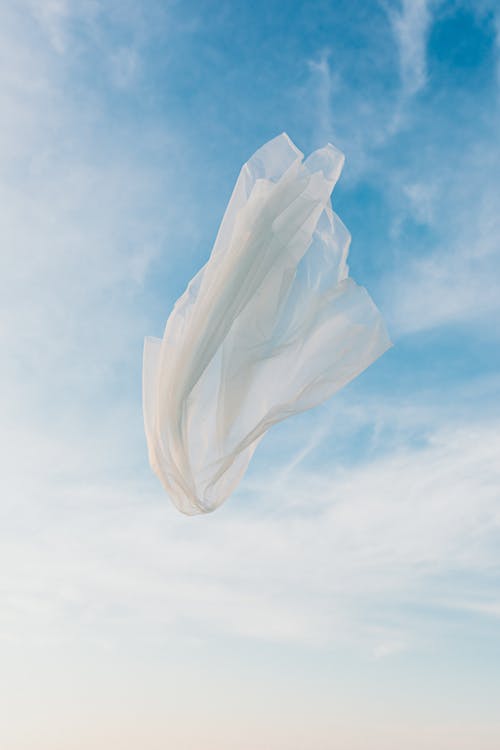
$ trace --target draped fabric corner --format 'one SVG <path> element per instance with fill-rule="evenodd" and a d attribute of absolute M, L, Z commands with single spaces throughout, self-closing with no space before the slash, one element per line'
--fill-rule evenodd
<path fill-rule="evenodd" d="M 169 316 L 163 338 L 145 338 L 143 370 L 143 408 L 150 464 L 179 510 L 189 515 L 213 511 L 229 496 L 243 476 L 258 442 L 273 424 L 324 401 L 369 366 L 391 345 L 381 315 L 365 289 L 348 277 L 347 255 L 351 236 L 331 208 L 330 195 L 343 167 L 344 155 L 330 144 L 305 158 L 284 132 L 260 148 L 241 170 L 221 224 L 209 260 L 188 285 Z"/>

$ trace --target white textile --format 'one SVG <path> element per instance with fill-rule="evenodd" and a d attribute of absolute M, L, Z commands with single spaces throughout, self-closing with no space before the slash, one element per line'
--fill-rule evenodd
<path fill-rule="evenodd" d="M 381 315 L 366 291 L 348 277 L 347 256 L 351 236 L 331 208 L 330 195 L 343 167 L 344 155 L 330 144 L 305 158 L 285 133 L 262 146 L 241 169 L 208 262 L 194 277 L 172 311 L 162 339 L 146 337 L 143 370 L 143 408 L 150 464 L 179 510 L 189 515 L 212 511 L 227 499 L 240 481 L 261 438 L 273 424 L 324 401 L 370 365 L 391 345 Z"/>

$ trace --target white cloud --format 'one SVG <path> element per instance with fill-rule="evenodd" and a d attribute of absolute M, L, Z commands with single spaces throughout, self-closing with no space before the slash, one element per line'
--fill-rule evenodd
<path fill-rule="evenodd" d="M 401 0 L 400 8 L 396 9 L 391 6 L 388 10 L 389 16 L 397 44 L 399 53 L 401 81 L 405 95 L 412 96 L 426 86 L 427 78 L 427 67 L 426 58 L 428 34 L 432 18 L 430 0 Z"/>
<path fill-rule="evenodd" d="M 103 10 L 103 6 L 100 0 L 20 0 L 19 5 L 22 12 L 27 16 L 31 16 L 48 40 L 51 47 L 59 55 L 64 55 L 70 51 L 73 39 L 72 26 L 82 24 L 88 28 L 93 27 Z"/>
<path fill-rule="evenodd" d="M 103 399 L 103 392 L 120 378 L 128 362 L 139 370 L 143 334 L 148 330 L 147 313 L 139 298 L 151 267 L 177 228 L 185 226 L 188 237 L 190 217 L 182 208 L 182 197 L 177 182 L 190 169 L 182 135 L 149 123 L 146 114 L 110 121 L 103 98 L 82 83 L 76 95 L 61 71 L 65 70 L 43 37 L 34 35 L 28 7 L 2 9 L 1 50 L 7 61 L 0 74 L 0 98 L 3 114 L 0 136 L 2 253 L 0 257 L 3 323 L 0 335 L 6 363 L 2 376 L 4 387 L 17 406 L 21 420 L 26 409 L 50 400 L 55 416 L 65 409 L 87 413 L 94 399 Z M 71 26 L 71 6 L 57 3 L 48 6 L 34 5 L 36 22 L 40 13 L 53 15 Z M 74 66 L 81 62 L 70 46 L 66 53 Z"/>
<path fill-rule="evenodd" d="M 340 85 L 339 73 L 335 72 L 330 62 L 332 54 L 331 50 L 323 50 L 317 57 L 308 61 L 308 66 L 312 77 L 315 83 L 315 95 L 314 108 L 315 116 L 314 120 L 315 136 L 319 143 L 324 143 L 335 140 L 335 122 L 332 110 L 332 97 Z"/>
<path fill-rule="evenodd" d="M 1 529 L 2 591 L 9 615 L 2 628 L 3 639 L 51 639 L 51 632 L 87 639 L 123 639 L 147 633 L 156 638 L 223 635 L 303 644 L 356 643 L 379 659 L 417 645 L 420 639 L 438 637 L 450 617 L 474 610 L 478 616 L 494 616 L 497 599 L 496 584 L 500 570 L 499 424 L 495 419 L 429 427 L 427 439 L 396 441 L 397 447 L 351 467 L 342 462 L 331 468 L 308 469 L 306 454 L 271 474 L 253 472 L 229 503 L 213 515 L 191 519 L 179 515 L 144 465 L 144 479 L 126 470 L 127 457 L 141 449 L 137 435 L 116 435 L 116 424 L 132 416 L 115 413 L 97 437 L 80 429 L 78 435 L 45 436 L 31 431 L 10 436 L 20 453 L 11 452 L 2 495 L 10 500 L 5 508 L 23 508 L 24 523 L 19 526 L 19 514 L 6 514 Z M 367 405 L 364 426 L 379 418 Z M 385 418 L 404 412 L 394 402 Z M 426 421 L 417 409 L 403 418 Z M 22 471 L 27 456 L 31 467 L 29 476 Z M 426 608 L 433 608 L 432 626 Z M 117 455 L 107 460 L 110 447 Z M 404 614 L 410 604 L 414 615 Z"/>
<path fill-rule="evenodd" d="M 500 305 L 495 280 L 500 272 L 500 187 L 498 183 L 500 156 L 496 134 L 498 126 L 493 121 L 490 134 L 484 135 L 456 158 L 453 152 L 441 161 L 432 155 L 423 158 L 420 168 L 426 175 L 426 181 L 406 181 L 397 169 L 391 174 L 394 235 L 395 243 L 402 244 L 401 227 L 406 220 L 426 225 L 431 231 L 428 239 L 422 240 L 422 247 L 410 253 L 403 246 L 402 261 L 385 279 L 386 309 L 390 318 L 391 328 L 395 335 L 430 329 L 443 325 L 483 322 L 483 330 L 495 331 L 494 319 Z M 405 196 L 403 203 L 399 191 Z"/>
<path fill-rule="evenodd" d="M 310 77 L 306 88 L 300 91 L 300 106 L 312 95 L 312 116 L 311 121 L 314 141 L 319 145 L 330 140 L 346 152 L 348 166 L 347 180 L 355 181 L 371 172 L 378 171 L 380 152 L 410 122 L 409 99 L 427 84 L 427 40 L 432 21 L 432 0 L 399 0 L 395 5 L 382 2 L 398 49 L 401 90 L 394 93 L 390 85 L 383 86 L 384 78 L 394 73 L 387 69 L 386 51 L 377 46 L 376 51 L 379 77 L 374 76 L 371 86 L 358 87 L 354 85 L 348 85 L 341 72 L 345 69 L 345 60 L 340 56 L 344 66 L 336 65 L 335 47 L 324 49 L 307 61 Z M 372 40 L 385 39 L 386 28 L 373 29 Z"/>
<path fill-rule="evenodd" d="M 347 158 L 347 170 L 342 179 L 352 182 L 357 180 L 375 165 L 374 150 L 384 144 L 395 132 L 389 124 L 394 118 L 393 110 L 394 104 L 389 98 L 386 102 L 374 101 L 364 92 L 356 91 L 349 87 L 336 67 L 334 51 L 325 48 L 318 55 L 306 61 L 310 76 L 306 87 L 298 92 L 299 107 L 303 108 L 304 99 L 311 99 L 312 108 L 309 116 L 314 144 L 319 147 L 330 141 L 343 150 Z"/>

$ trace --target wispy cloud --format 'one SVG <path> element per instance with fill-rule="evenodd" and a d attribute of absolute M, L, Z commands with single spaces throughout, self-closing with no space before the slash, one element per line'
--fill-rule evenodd
<path fill-rule="evenodd" d="M 183 136 L 166 121 L 161 128 L 150 123 L 144 111 L 139 119 L 128 115 L 111 124 L 103 99 L 94 89 L 94 80 L 81 84 L 75 96 L 44 35 L 34 34 L 33 29 L 48 13 L 63 31 L 74 21 L 72 5 L 57 3 L 45 7 L 35 4 L 27 18 L 12 8 L 2 10 L 2 50 L 9 64 L 2 67 L 2 137 L 0 145 L 3 252 L 1 257 L 3 318 L 2 343 L 8 366 L 4 372 L 5 388 L 18 398 L 19 418 L 24 418 L 23 399 L 42 403 L 51 395 L 53 415 L 70 408 L 86 413 L 93 398 L 101 398 L 111 382 L 127 377 L 125 362 L 132 363 L 134 372 L 140 368 L 140 355 L 147 314 L 140 301 L 150 268 L 169 239 L 173 243 L 174 229 L 190 222 L 182 208 L 174 182 L 189 166 L 189 155 L 182 150 Z M 116 85 L 126 85 L 134 73 L 135 62 L 126 58 L 115 68 Z M 69 68 L 83 63 L 70 45 L 66 50 Z M 54 394 L 72 401 L 64 407 Z M 98 77 L 102 70 L 98 67 L 90 71 Z M 112 50 L 107 57 L 116 61 Z"/>
<path fill-rule="evenodd" d="M 54 626 L 60 632 L 80 621 L 88 639 L 127 637 L 127 633 L 208 636 L 229 635 L 234 637 L 303 644 L 355 643 L 378 659 L 419 643 L 419 629 L 426 620 L 425 639 L 429 639 L 429 609 L 433 609 L 434 638 L 461 612 L 495 616 L 496 589 L 500 568 L 499 424 L 493 419 L 426 428 L 426 436 L 418 441 L 389 441 L 390 450 L 352 466 L 341 461 L 331 468 L 309 468 L 306 454 L 272 475 L 252 474 L 229 504 L 214 515 L 193 521 L 177 515 L 152 477 L 134 478 L 125 469 L 125 458 L 140 446 L 115 436 L 116 414 L 96 441 L 90 432 L 70 441 L 65 435 L 18 434 L 14 443 L 23 444 L 32 468 L 21 485 L 18 480 L 24 456 L 11 455 L 3 492 L 11 507 L 24 507 L 25 527 L 14 535 L 8 514 L 2 524 L 2 571 L 10 571 L 1 586 L 10 614 L 2 629 L 4 639 L 26 638 L 36 628 L 37 638 L 49 638 Z M 106 467 L 106 447 L 113 444 L 117 455 Z M 375 623 L 369 614 L 378 611 Z"/>
<path fill-rule="evenodd" d="M 406 96 L 413 96 L 426 86 L 427 78 L 427 69 L 426 56 L 428 35 L 432 19 L 431 0 L 401 0 L 399 7 L 389 6 L 387 10 L 398 48 L 400 65 L 400 74 L 403 91 Z"/>
<path fill-rule="evenodd" d="M 312 77 L 315 82 L 315 100 L 314 104 L 315 122 L 315 136 L 319 142 L 324 142 L 335 141 L 335 136 L 336 128 L 332 109 L 334 92 L 340 86 L 340 81 L 338 73 L 334 71 L 331 62 L 332 50 L 323 50 L 316 58 L 310 59 L 307 63 Z"/>
<path fill-rule="evenodd" d="M 387 146 L 410 120 L 409 105 L 412 98 L 427 85 L 427 41 L 433 18 L 433 9 L 436 3 L 431 0 L 399 0 L 395 3 L 380 3 L 384 11 L 372 34 L 380 40 L 378 54 L 372 55 L 371 86 L 359 91 L 356 84 L 360 63 L 354 57 L 348 67 L 344 59 L 340 64 L 334 47 L 323 49 L 307 61 L 310 75 L 307 91 L 301 91 L 301 101 L 313 91 L 313 137 L 318 143 L 333 140 L 346 151 L 349 161 L 349 180 L 355 180 L 363 177 L 368 173 L 379 169 L 380 150 Z M 381 44 L 396 47 L 399 70 L 394 70 L 393 56 L 380 49 Z M 360 31 L 357 43 L 366 47 L 363 54 L 368 57 L 369 43 Z M 351 68 L 358 72 L 353 76 Z"/>
<path fill-rule="evenodd" d="M 500 200 L 500 190 L 497 178 L 500 160 L 497 136 L 498 118 L 493 114 L 491 125 L 479 137 L 474 134 L 469 145 L 447 159 L 437 162 L 432 153 L 422 157 L 426 174 L 425 182 L 406 182 L 397 169 L 393 175 L 395 189 L 403 192 L 394 201 L 393 222 L 397 228 L 395 242 L 401 245 L 406 241 L 405 235 L 399 235 L 399 228 L 406 220 L 429 229 L 421 248 L 415 247 L 413 253 L 403 253 L 404 259 L 396 270 L 387 276 L 388 311 L 393 329 L 397 333 L 431 329 L 443 325 L 483 322 L 483 330 L 494 332 L 493 318 L 500 304 L 494 281 L 500 271 L 500 220 L 497 208 Z M 454 164 L 459 159 L 458 177 Z"/>

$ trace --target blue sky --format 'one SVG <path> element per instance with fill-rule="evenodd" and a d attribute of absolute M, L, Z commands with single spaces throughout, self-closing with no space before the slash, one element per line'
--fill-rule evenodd
<path fill-rule="evenodd" d="M 11 750 L 69 750 L 106 747 L 190 750 L 366 750 L 495 750 L 499 747 L 500 499 L 499 315 L 500 223 L 500 7 L 496 1 L 424 0 L 236 3 L 21 0 L 0 3 L 0 141 L 2 367 L 0 577 L 1 744 Z M 284 130 L 305 154 L 331 140 L 346 153 L 346 166 L 333 198 L 334 208 L 352 232 L 350 272 L 373 296 L 387 320 L 395 346 L 329 403 L 274 428 L 258 449 L 245 479 L 232 498 L 212 516 L 185 519 L 174 509 L 147 464 L 141 409 L 142 337 L 161 334 L 171 306 L 206 258 L 241 164 L 263 143 Z"/>

